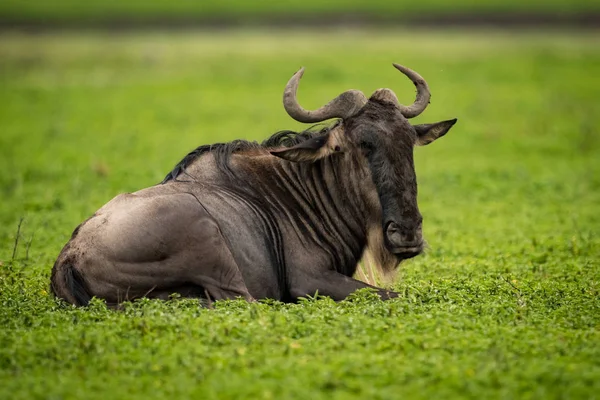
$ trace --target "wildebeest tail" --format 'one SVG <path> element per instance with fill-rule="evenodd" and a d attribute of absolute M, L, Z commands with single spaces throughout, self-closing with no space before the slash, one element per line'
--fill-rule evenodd
<path fill-rule="evenodd" d="M 51 290 L 55 296 L 75 305 L 82 306 L 88 305 L 92 297 L 88 292 L 82 275 L 69 263 L 57 263 L 53 269 L 51 279 Z"/>

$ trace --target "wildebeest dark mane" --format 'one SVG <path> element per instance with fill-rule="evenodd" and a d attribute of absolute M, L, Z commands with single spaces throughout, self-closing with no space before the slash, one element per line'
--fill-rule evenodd
<path fill-rule="evenodd" d="M 210 152 L 214 154 L 217 165 L 219 169 L 229 174 L 228 162 L 231 155 L 238 152 L 254 149 L 262 148 L 291 147 L 314 137 L 327 134 L 331 129 L 339 124 L 339 120 L 330 126 L 323 126 L 323 124 L 317 124 L 302 132 L 296 132 L 288 130 L 279 131 L 261 143 L 255 141 L 237 140 L 225 143 L 219 143 L 207 145 L 201 145 L 186 155 L 166 176 L 161 183 L 162 184 L 172 180 L 176 180 L 179 175 L 183 173 L 190 164 L 204 154 Z"/>

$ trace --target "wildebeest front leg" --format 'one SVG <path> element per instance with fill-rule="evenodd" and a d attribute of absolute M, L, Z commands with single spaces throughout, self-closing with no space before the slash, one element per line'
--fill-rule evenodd
<path fill-rule="evenodd" d="M 331 298 L 336 301 L 341 301 L 356 290 L 366 288 L 371 288 L 375 289 L 380 297 L 385 300 L 398 297 L 398 293 L 373 286 L 349 277 L 334 271 L 327 271 L 318 277 L 306 275 L 298 276 L 291 284 L 290 293 L 295 300 L 300 297 L 313 296 L 317 293 Z"/>

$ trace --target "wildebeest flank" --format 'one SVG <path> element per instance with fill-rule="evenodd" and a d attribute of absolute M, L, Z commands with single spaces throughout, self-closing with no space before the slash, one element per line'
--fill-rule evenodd
<path fill-rule="evenodd" d="M 284 91 L 284 106 L 289 115 L 300 122 L 313 123 L 338 118 L 330 127 L 300 133 L 280 132 L 260 144 L 243 141 L 201 146 L 186 156 L 158 185 L 114 198 L 78 227 L 60 254 L 52 271 L 51 286 L 55 295 L 75 305 L 86 305 L 94 295 L 112 304 L 145 296 L 164 299 L 174 292 L 184 296 L 217 299 L 241 297 L 246 299 L 271 298 L 288 302 L 317 292 L 339 301 L 357 289 L 370 286 L 352 278 L 361 257 L 367 249 L 384 272 L 393 271 L 402 260 L 418 255 L 423 250 L 422 217 L 417 206 L 417 185 L 413 157 L 413 146 L 427 144 L 444 135 L 455 123 L 456 119 L 431 124 L 411 125 L 407 120 L 420 114 L 429 103 L 430 95 L 426 82 L 418 73 L 394 63 L 397 69 L 413 81 L 417 88 L 417 100 L 410 106 L 401 105 L 391 89 L 378 89 L 368 100 L 360 91 L 352 90 L 343 93 L 317 111 L 304 110 L 295 99 L 303 68 L 291 78 Z M 397 293 L 375 288 L 383 298 L 395 297 Z"/>

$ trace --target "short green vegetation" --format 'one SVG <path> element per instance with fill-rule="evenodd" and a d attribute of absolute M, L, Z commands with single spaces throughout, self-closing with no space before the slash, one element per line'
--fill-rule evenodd
<path fill-rule="evenodd" d="M 229 33 L 134 34 L 121 37 L 107 34 L 3 35 L 0 51 L 0 399 L 174 399 L 181 398 L 212 399 L 474 398 L 593 399 L 600 394 L 600 80 L 600 55 L 596 34 L 407 32 L 274 33 L 241 31 Z M 412 101 L 415 87 L 390 65 L 396 61 L 419 71 L 428 81 L 434 97 L 419 123 L 457 117 L 460 121 L 445 138 L 416 152 L 420 204 L 429 251 L 405 263 L 392 286 L 404 296 L 384 303 L 367 291 L 339 304 L 319 297 L 296 304 L 225 302 L 202 309 L 196 301 L 138 301 L 119 311 L 107 310 L 101 301 L 79 310 L 56 302 L 48 293 L 49 274 L 54 260 L 75 226 L 118 193 L 154 185 L 191 149 L 201 144 L 238 138 L 260 140 L 278 130 L 304 128 L 286 116 L 281 104 L 282 86 L 301 65 L 307 67 L 298 96 L 307 108 L 319 106 L 343 90 L 356 87 L 368 94 L 380 87 L 391 87 L 404 104 Z"/>

